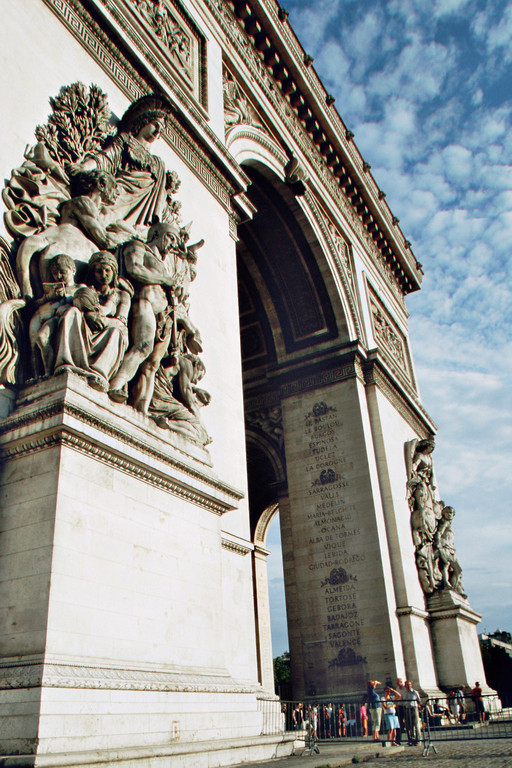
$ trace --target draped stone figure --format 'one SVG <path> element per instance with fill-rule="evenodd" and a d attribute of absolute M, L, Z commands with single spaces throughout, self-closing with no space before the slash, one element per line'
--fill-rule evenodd
<path fill-rule="evenodd" d="M 436 498 L 436 488 L 434 482 L 434 471 L 432 455 L 435 445 L 433 437 L 422 440 L 414 439 L 404 445 L 407 474 L 407 496 L 411 513 L 411 529 L 419 578 L 424 592 L 428 595 L 444 588 L 463 594 L 461 577 L 462 571 L 455 552 L 453 532 L 451 526 L 454 513 L 453 508 L 445 506 L 443 502 Z"/>
<path fill-rule="evenodd" d="M 122 220 L 135 227 L 151 225 L 156 217 L 160 220 L 165 220 L 171 217 L 168 198 L 168 189 L 174 185 L 174 178 L 166 173 L 164 162 L 151 151 L 154 142 L 160 137 L 170 111 L 170 104 L 164 97 L 154 94 L 140 99 L 128 108 L 119 123 L 116 136 L 112 139 L 107 141 L 103 147 L 79 163 L 70 166 L 70 170 L 103 170 L 115 177 L 119 193 L 115 207 L 111 214 L 112 219 Z"/>

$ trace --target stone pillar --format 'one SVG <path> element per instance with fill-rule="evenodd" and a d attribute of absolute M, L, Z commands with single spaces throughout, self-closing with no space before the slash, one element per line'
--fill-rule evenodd
<path fill-rule="evenodd" d="M 272 644 L 267 566 L 267 558 L 270 552 L 256 543 L 253 555 L 254 586 L 255 592 L 257 644 L 258 652 L 259 681 L 265 693 L 274 696 L 274 683 Z"/>
<path fill-rule="evenodd" d="M 414 558 L 414 550 L 410 522 L 410 509 L 405 494 L 406 472 L 403 456 L 403 443 L 411 437 L 411 428 L 424 429 L 420 420 L 406 398 L 401 402 L 392 402 L 384 393 L 386 384 L 375 365 L 368 365 L 365 370 L 366 392 L 384 513 L 387 539 L 389 548 L 405 669 L 400 670 L 398 676 L 412 681 L 414 686 L 423 696 L 441 696 L 437 680 L 429 621 L 424 592 L 419 581 Z"/>
<path fill-rule="evenodd" d="M 29 764 L 43 755 L 47 765 L 60 752 L 71 765 L 78 751 L 84 763 L 117 761 L 122 766 L 135 756 L 155 764 L 155 754 L 181 768 L 194 762 L 185 745 L 198 752 L 197 742 L 219 739 L 227 749 L 235 739 L 260 739 L 263 721 L 255 680 L 237 681 L 229 671 L 230 660 L 223 633 L 221 515 L 237 506 L 241 495 L 214 475 L 207 452 L 177 435 L 170 436 L 129 407 L 112 404 L 106 395 L 99 395 L 80 378 L 66 373 L 22 390 L 16 410 L 4 420 L 0 441 L 3 463 L 0 479 L 1 517 L 0 690 L 0 753 L 32 755 Z M 251 603 L 250 581 L 239 600 Z"/>
<path fill-rule="evenodd" d="M 342 694 L 347 697 L 360 695 L 369 677 L 385 681 L 402 673 L 404 665 L 386 534 L 363 382 L 355 365 L 348 366 L 346 379 L 314 390 L 287 396 L 282 402 L 289 495 L 289 510 L 281 508 L 283 532 L 283 552 L 289 621 L 294 695 L 300 698 Z"/>

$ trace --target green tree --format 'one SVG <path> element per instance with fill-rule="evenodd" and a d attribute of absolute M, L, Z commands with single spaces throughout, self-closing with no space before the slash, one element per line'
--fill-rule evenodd
<path fill-rule="evenodd" d="M 502 703 L 506 707 L 512 705 L 512 654 L 511 633 L 496 630 L 485 638 L 481 638 L 480 643 L 484 668 L 487 682 L 489 686 L 497 691 Z M 491 640 L 497 640 L 503 643 L 507 643 L 508 648 L 494 644 Z"/>
<path fill-rule="evenodd" d="M 273 661 L 274 674 L 275 692 L 281 699 L 285 699 L 289 698 L 291 676 L 290 667 L 290 656 L 288 651 L 279 656 L 274 658 Z"/>

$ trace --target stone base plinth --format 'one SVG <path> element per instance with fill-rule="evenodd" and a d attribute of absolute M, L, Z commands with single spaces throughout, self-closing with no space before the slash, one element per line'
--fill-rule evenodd
<path fill-rule="evenodd" d="M 428 597 L 427 605 L 430 616 L 431 627 L 438 680 L 440 687 L 446 689 L 464 687 L 473 688 L 475 681 L 479 681 L 485 693 L 496 693 L 485 685 L 485 677 L 476 626 L 482 617 L 472 609 L 466 597 L 451 590 L 443 590 Z"/>
<path fill-rule="evenodd" d="M 76 753 L 72 754 L 65 753 L 48 755 L 21 755 L 2 757 L 2 768 L 80 768 L 93 764 L 97 766 L 114 764 L 120 768 L 141 768 L 145 766 L 156 768 L 172 765 L 172 768 L 215 768 L 248 762 L 259 762 L 292 755 L 294 751 L 294 736 L 290 734 L 280 736 L 260 736 L 249 738 L 228 738 L 209 741 L 179 742 L 151 748 L 123 749 Z M 297 747 L 304 746 L 301 741 Z"/>
<path fill-rule="evenodd" d="M 24 389 L 12 414 L 4 419 L 0 440 L 3 462 L 0 480 L 1 523 L 0 604 L 0 755 L 19 755 L 20 765 L 80 765 L 106 763 L 149 766 L 171 757 L 173 766 L 213 766 L 273 755 L 276 739 L 259 744 L 258 737 L 266 730 L 255 666 L 236 674 L 223 630 L 223 579 L 230 578 L 229 554 L 222 546 L 222 514 L 237 507 L 242 494 L 214 475 L 208 453 L 202 447 L 156 426 L 151 420 L 93 390 L 80 378 L 68 373 Z M 246 561 L 247 578 L 239 583 L 240 612 L 252 604 L 251 563 Z M 237 642 L 246 644 L 247 659 L 254 655 L 254 634 L 242 628 Z"/>

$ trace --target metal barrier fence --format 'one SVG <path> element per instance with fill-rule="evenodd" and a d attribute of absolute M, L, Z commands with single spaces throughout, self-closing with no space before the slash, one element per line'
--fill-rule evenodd
<path fill-rule="evenodd" d="M 424 746 L 424 754 L 428 752 L 431 747 L 435 750 L 435 744 L 442 741 L 512 738 L 512 708 L 508 707 L 504 708 L 498 696 L 483 696 L 481 700 L 475 700 L 470 696 L 451 696 L 441 699 L 429 699 L 422 707 L 421 713 L 422 733 L 422 739 Z"/>
<path fill-rule="evenodd" d="M 376 713 L 363 702 L 338 701 L 313 703 L 261 699 L 259 705 L 262 716 L 262 734 L 295 734 L 297 740 L 303 740 L 308 748 L 313 749 L 316 744 L 335 740 L 368 741 L 373 739 L 373 731 L 378 722 L 378 741 L 394 740 L 398 743 L 423 743 L 425 755 L 439 741 L 497 738 L 512 738 L 512 708 L 503 708 L 498 696 L 484 696 L 481 701 L 475 701 L 469 696 L 449 696 L 444 698 L 427 700 L 416 710 L 406 702 L 395 701 L 399 727 L 390 738 L 389 721 L 385 718 L 386 710 Z"/>

